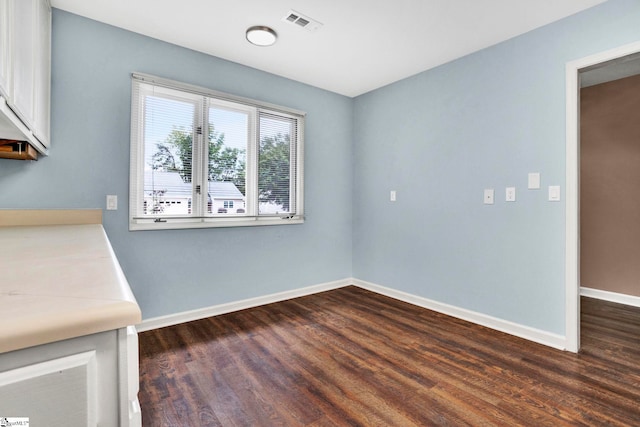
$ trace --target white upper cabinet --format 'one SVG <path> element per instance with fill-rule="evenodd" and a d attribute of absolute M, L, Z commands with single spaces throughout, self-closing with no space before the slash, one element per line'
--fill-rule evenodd
<path fill-rule="evenodd" d="M 10 105 L 28 128 L 33 129 L 34 121 L 34 108 L 35 58 L 36 36 L 35 32 L 37 21 L 36 0 L 14 0 L 13 5 L 13 26 L 12 42 L 13 46 L 11 59 L 12 71 L 12 91 L 10 95 Z"/>
<path fill-rule="evenodd" d="M 10 16 L 12 15 L 10 10 L 11 2 L 8 0 L 0 0 L 0 95 L 6 98 L 9 94 L 10 69 L 11 42 L 10 44 L 12 30 Z"/>
<path fill-rule="evenodd" d="M 46 154 L 49 144 L 50 113 L 51 21 L 51 9 L 49 0 L 0 0 L 0 94 L 3 98 L 0 102 L 0 139 L 20 139 L 28 142 L 41 152 Z M 16 137 L 16 133 L 23 137 Z"/>
<path fill-rule="evenodd" d="M 50 124 L 50 99 L 51 77 L 51 9 L 47 2 L 37 1 L 37 24 L 38 32 L 35 60 L 35 83 L 34 88 L 35 92 L 34 119 L 35 121 L 33 131 L 36 138 L 41 141 L 44 146 L 49 147 Z"/>

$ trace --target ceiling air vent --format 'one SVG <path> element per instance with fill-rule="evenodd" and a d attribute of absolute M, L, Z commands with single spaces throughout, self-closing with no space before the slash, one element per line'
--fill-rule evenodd
<path fill-rule="evenodd" d="M 323 24 L 311 18 L 293 10 L 290 10 L 285 16 L 282 20 L 293 24 L 301 28 L 303 28 L 311 32 L 313 32 L 320 28 Z"/>

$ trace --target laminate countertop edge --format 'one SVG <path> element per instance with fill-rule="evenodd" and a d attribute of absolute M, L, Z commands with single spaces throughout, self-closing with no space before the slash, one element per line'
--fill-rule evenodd
<path fill-rule="evenodd" d="M 0 227 L 0 309 L 2 313 L 0 332 L 0 353 L 7 352 L 138 324 L 141 320 L 141 311 L 117 260 L 101 223 L 80 225 L 63 225 Z"/>

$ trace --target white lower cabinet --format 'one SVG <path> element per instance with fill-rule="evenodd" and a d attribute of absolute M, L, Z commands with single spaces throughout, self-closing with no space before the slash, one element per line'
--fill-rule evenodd
<path fill-rule="evenodd" d="M 138 336 L 135 327 L 131 326 L 118 330 L 119 338 L 119 363 L 122 368 L 119 373 L 119 390 L 121 426 L 137 427 L 141 427 L 142 423 L 141 418 L 141 410 L 138 399 L 139 385 L 139 355 Z"/>
<path fill-rule="evenodd" d="M 139 405 L 137 400 L 138 384 L 138 358 L 137 335 L 134 327 L 129 327 L 0 354 L 0 417 L 27 417 L 32 426 L 64 427 L 105 426 L 137 427 L 141 425 Z"/>

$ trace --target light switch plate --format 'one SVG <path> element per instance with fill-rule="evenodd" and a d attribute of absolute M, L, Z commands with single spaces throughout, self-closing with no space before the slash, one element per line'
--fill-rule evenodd
<path fill-rule="evenodd" d="M 540 187 L 540 173 L 529 173 L 528 176 L 528 189 L 539 189 Z"/>
<path fill-rule="evenodd" d="M 484 204 L 494 204 L 494 189 L 485 189 L 484 192 Z"/>
<path fill-rule="evenodd" d="M 548 189 L 549 193 L 548 195 L 549 201 L 560 201 L 560 186 L 549 186 Z"/>
<path fill-rule="evenodd" d="M 507 187 L 505 191 L 505 201 L 510 202 L 515 202 L 516 200 L 516 188 L 514 187 Z"/>
<path fill-rule="evenodd" d="M 395 202 L 397 199 L 396 195 L 396 191 L 395 190 L 391 190 L 390 193 L 390 200 L 391 202 Z"/>
<path fill-rule="evenodd" d="M 117 195 L 107 195 L 106 198 L 106 209 L 109 210 L 117 210 Z"/>

